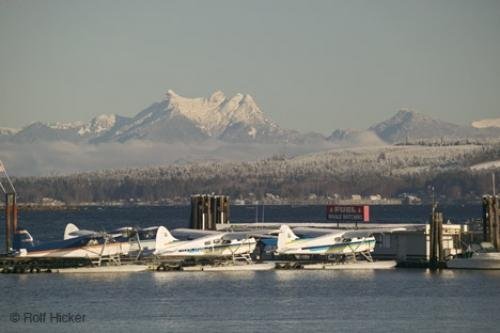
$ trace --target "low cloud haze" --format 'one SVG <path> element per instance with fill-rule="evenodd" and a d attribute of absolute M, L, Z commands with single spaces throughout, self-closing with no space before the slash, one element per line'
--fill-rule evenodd
<path fill-rule="evenodd" d="M 329 149 L 335 146 L 328 144 L 311 146 L 306 145 L 238 144 L 228 144 L 216 141 L 207 142 L 202 145 L 177 143 L 173 144 L 142 141 L 133 141 L 126 144 L 116 143 L 110 143 L 95 145 L 64 142 L 26 144 L 2 143 L 0 158 L 4 163 L 10 175 L 15 176 L 39 176 L 58 175 L 106 169 L 145 167 L 160 166 L 175 163 L 186 163 L 195 161 L 222 160 L 248 161 L 271 157 L 277 155 L 294 156 L 311 152 Z"/>

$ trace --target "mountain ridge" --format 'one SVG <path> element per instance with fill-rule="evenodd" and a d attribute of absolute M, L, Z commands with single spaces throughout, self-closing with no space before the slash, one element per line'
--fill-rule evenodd
<path fill-rule="evenodd" d="M 168 89 L 162 100 L 153 103 L 132 117 L 127 117 L 114 114 L 103 114 L 92 118 L 89 122 L 55 123 L 43 123 L 39 121 L 30 124 L 19 130 L 4 129 L 0 130 L 0 140 L 21 143 L 49 142 L 66 141 L 74 143 L 100 144 L 105 143 L 124 143 L 134 140 L 141 140 L 168 143 L 200 143 L 206 140 L 217 140 L 229 143 L 295 144 L 314 143 L 330 143 L 341 146 L 364 146 L 403 143 L 408 141 L 431 140 L 448 140 L 471 139 L 484 140 L 500 138 L 499 119 L 486 119 L 473 122 L 469 127 L 437 119 L 411 109 L 401 109 L 394 115 L 365 129 L 336 129 L 328 136 L 313 132 L 303 133 L 296 130 L 283 128 L 270 119 L 259 107 L 251 95 L 238 93 L 228 97 L 219 89 L 207 97 L 188 98 Z"/>

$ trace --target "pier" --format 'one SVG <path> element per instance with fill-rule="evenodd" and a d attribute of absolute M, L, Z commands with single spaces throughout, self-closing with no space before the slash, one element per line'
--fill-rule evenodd
<path fill-rule="evenodd" d="M 369 208 L 362 207 L 359 222 L 355 210 L 347 210 L 341 214 L 343 219 L 347 216 L 353 221 L 320 222 L 294 222 L 284 221 L 268 223 L 263 222 L 247 223 L 230 223 L 229 197 L 222 195 L 197 194 L 191 197 L 190 227 L 192 231 L 201 235 L 205 232 L 214 233 L 221 232 L 253 235 L 267 235 L 276 237 L 282 225 L 287 225 L 291 228 L 309 228 L 313 230 L 350 231 L 368 231 L 375 239 L 375 247 L 373 252 L 364 253 L 359 251 L 351 255 L 321 255 L 313 254 L 294 256 L 276 253 L 276 248 L 266 244 L 257 236 L 258 247 L 251 255 L 231 258 L 200 258 L 180 259 L 161 258 L 151 253 L 143 257 L 142 247 L 139 243 L 139 254 L 104 255 L 104 250 L 110 236 L 99 232 L 98 237 L 104 238 L 101 255 L 97 258 L 62 256 L 27 256 L 14 250 L 14 239 L 19 233 L 17 211 L 17 194 L 9 178 L 9 183 L 1 188 L 5 195 L 5 254 L 0 256 L 0 271 L 4 273 L 26 273 L 55 272 L 88 273 L 156 271 L 224 271 L 286 269 L 320 269 L 324 270 L 349 269 L 386 269 L 396 267 L 422 267 L 434 269 L 445 268 L 448 260 L 465 255 L 470 245 L 471 235 L 467 225 L 457 224 L 444 224 L 445 217 L 434 204 L 427 224 L 401 223 L 385 224 L 369 222 Z M 483 201 L 483 230 L 482 239 L 486 242 L 490 242 L 497 252 L 500 246 L 500 233 L 498 200 L 497 196 L 484 196 Z M 327 211 L 332 211 L 331 216 L 337 216 L 334 206 L 327 206 Z M 89 230 L 81 230 L 89 234 Z"/>

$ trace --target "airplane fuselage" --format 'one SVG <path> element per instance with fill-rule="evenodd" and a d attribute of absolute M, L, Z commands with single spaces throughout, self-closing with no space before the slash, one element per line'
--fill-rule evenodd
<path fill-rule="evenodd" d="M 327 235 L 321 237 L 296 239 L 287 241 L 284 247 L 278 250 L 278 254 L 295 254 L 299 255 L 304 254 L 317 254 L 321 255 L 342 254 L 347 254 L 365 252 L 373 252 L 375 245 L 375 237 L 366 237 L 346 239 L 343 238 L 338 235 Z"/>
<path fill-rule="evenodd" d="M 77 257 L 94 259 L 103 256 L 114 256 L 128 253 L 128 251 L 130 246 L 128 242 L 107 242 L 103 239 L 91 239 L 84 237 L 78 237 L 76 238 L 46 243 L 38 245 L 30 246 L 19 249 L 19 256 L 26 257 Z"/>
<path fill-rule="evenodd" d="M 230 257 L 234 255 L 250 254 L 255 250 L 256 244 L 256 240 L 253 238 L 238 240 L 235 239 L 229 240 L 222 239 L 221 235 L 212 235 L 193 240 L 184 241 L 178 240 L 161 245 L 161 250 L 156 253 L 161 257 Z"/>

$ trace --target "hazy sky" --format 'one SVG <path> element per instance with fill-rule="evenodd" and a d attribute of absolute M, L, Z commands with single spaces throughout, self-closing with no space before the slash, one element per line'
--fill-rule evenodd
<path fill-rule="evenodd" d="M 64 121 L 85 120 L 102 113 L 115 113 L 132 116 L 153 102 L 160 100 L 169 88 L 184 96 L 207 96 L 219 89 L 230 95 L 240 92 L 251 94 L 266 114 L 284 127 L 328 133 L 338 127 L 366 127 L 393 114 L 400 108 L 411 108 L 443 119 L 465 124 L 474 119 L 500 116 L 500 1 L 289 1 L 265 0 L 259 1 L 13 1 L 0 0 L 0 127 L 20 127 L 34 121 Z"/>

